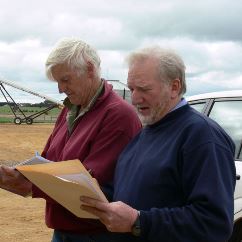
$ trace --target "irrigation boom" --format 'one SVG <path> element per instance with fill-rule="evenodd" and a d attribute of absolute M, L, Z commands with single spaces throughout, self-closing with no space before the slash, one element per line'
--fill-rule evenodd
<path fill-rule="evenodd" d="M 4 97 L 10 108 L 15 117 L 14 119 L 14 123 L 16 124 L 20 124 L 24 122 L 28 124 L 32 124 L 34 119 L 56 107 L 60 108 L 64 107 L 62 103 L 52 98 L 47 96 L 31 90 L 22 86 L 18 85 L 11 81 L 5 80 L 0 79 L 0 91 Z M 45 109 L 31 115 L 27 116 L 20 107 L 14 100 L 7 90 L 5 89 L 4 85 L 7 85 L 20 90 L 52 102 L 53 104 Z M 19 113 L 21 114 L 19 117 Z M 18 110 L 18 115 L 17 113 Z"/>
<path fill-rule="evenodd" d="M 0 84 L 2 83 L 15 88 L 20 90 L 31 94 L 37 96 L 46 100 L 48 100 L 61 106 L 63 105 L 62 103 L 52 98 L 47 96 L 31 90 L 15 83 L 11 81 L 7 80 L 4 80 L 0 79 Z"/>

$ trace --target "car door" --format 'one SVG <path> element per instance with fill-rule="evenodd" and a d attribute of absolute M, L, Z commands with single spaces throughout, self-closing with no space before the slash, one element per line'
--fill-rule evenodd
<path fill-rule="evenodd" d="M 234 195 L 235 203 L 235 219 L 242 217 L 242 158 L 242 98 L 220 98 L 212 100 L 214 101 L 209 110 L 208 116 L 213 119 L 221 125 L 232 138 L 236 146 L 235 153 L 235 158 L 237 177 L 237 181 Z"/>
<path fill-rule="evenodd" d="M 234 195 L 234 227 L 232 235 L 228 242 L 242 242 L 242 97 L 231 97 L 229 98 L 209 98 L 201 100 L 195 100 L 189 101 L 189 104 L 198 111 L 208 116 L 213 119 L 222 126 L 231 137 L 235 143 L 236 147 L 235 154 L 235 161 L 237 178 L 235 190 Z"/>

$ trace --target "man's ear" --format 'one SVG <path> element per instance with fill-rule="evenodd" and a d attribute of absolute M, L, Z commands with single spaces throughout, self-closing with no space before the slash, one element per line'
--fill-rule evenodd
<path fill-rule="evenodd" d="M 176 98 L 180 95 L 181 87 L 181 83 L 180 79 L 177 78 L 175 79 L 171 82 L 171 94 L 172 98 Z"/>
<path fill-rule="evenodd" d="M 87 62 L 87 73 L 88 77 L 92 79 L 95 75 L 95 69 L 92 63 L 91 62 Z"/>

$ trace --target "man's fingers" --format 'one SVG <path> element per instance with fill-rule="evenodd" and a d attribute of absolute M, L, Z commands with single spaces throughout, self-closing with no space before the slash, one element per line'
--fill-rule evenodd
<path fill-rule="evenodd" d="M 108 211 L 108 204 L 110 203 L 105 202 L 95 199 L 83 196 L 80 197 L 81 202 L 82 202 L 88 206 L 90 207 L 97 208 L 99 210 L 104 211 Z"/>
<path fill-rule="evenodd" d="M 19 171 L 14 170 L 13 168 L 9 168 L 9 167 L 2 165 L 4 166 L 1 166 L 2 171 L 7 175 L 13 177 L 17 176 L 18 172 Z"/>
<path fill-rule="evenodd" d="M 90 207 L 89 205 L 82 204 L 81 206 L 81 210 L 82 209 L 95 215 L 101 219 L 102 220 L 106 217 L 106 213 L 94 207 Z"/>
<path fill-rule="evenodd" d="M 96 208 L 88 206 L 83 204 L 82 206 L 81 204 L 81 209 L 82 209 L 92 214 L 97 216 L 101 222 L 105 225 L 108 230 L 112 232 L 112 225 L 109 220 L 108 215 L 106 212 L 101 211 Z"/>

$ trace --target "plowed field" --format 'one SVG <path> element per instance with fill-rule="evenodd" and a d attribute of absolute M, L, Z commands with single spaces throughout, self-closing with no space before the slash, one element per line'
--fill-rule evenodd
<path fill-rule="evenodd" d="M 47 228 L 44 221 L 45 201 L 41 199 L 23 198 L 0 189 L 0 242 L 51 242 L 52 230 Z M 32 157 L 36 151 L 41 152 L 54 125 L 38 124 L 27 125 L 25 124 L 17 125 L 11 124 L 0 124 L 0 164 L 12 164 Z"/>

